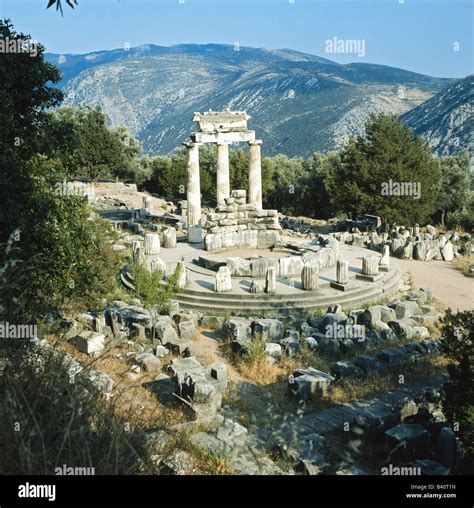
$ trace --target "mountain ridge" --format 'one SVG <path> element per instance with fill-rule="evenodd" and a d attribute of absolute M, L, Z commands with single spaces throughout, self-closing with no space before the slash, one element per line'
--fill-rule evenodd
<path fill-rule="evenodd" d="M 366 119 L 371 112 L 406 113 L 454 82 L 449 78 L 436 78 L 388 66 L 360 62 L 340 64 L 318 56 L 287 49 L 278 50 L 240 46 L 236 52 L 233 45 L 209 44 L 180 44 L 173 46 L 143 45 L 135 48 L 93 52 L 83 55 L 68 55 L 46 54 L 46 58 L 63 72 L 61 84 L 67 105 L 100 105 L 114 125 L 124 124 L 142 143 L 146 152 L 151 154 L 170 153 L 194 131 L 192 116 L 195 110 L 244 109 L 251 115 L 250 126 L 264 142 L 262 151 L 269 155 L 281 152 L 291 156 L 306 156 L 318 150 L 324 151 L 340 148 L 349 136 L 361 133 Z"/>

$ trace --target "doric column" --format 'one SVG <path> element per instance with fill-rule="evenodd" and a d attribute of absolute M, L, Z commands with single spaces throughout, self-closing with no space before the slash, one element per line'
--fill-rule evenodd
<path fill-rule="evenodd" d="M 229 144 L 224 142 L 218 142 L 217 145 L 217 205 L 225 204 L 225 198 L 230 197 L 230 190 L 229 167 Z"/>
<path fill-rule="evenodd" d="M 262 140 L 248 141 L 249 147 L 249 204 L 255 204 L 258 210 L 262 210 L 262 188 L 261 165 L 261 154 L 260 147 Z"/>
<path fill-rule="evenodd" d="M 200 181 L 199 158 L 199 149 L 200 143 L 188 142 L 190 143 L 184 143 L 187 149 L 187 216 L 188 228 L 197 225 L 199 225 L 201 217 L 201 204 Z"/>

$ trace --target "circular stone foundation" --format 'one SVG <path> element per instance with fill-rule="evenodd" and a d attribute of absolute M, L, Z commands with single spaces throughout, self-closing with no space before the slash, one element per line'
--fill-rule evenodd
<path fill-rule="evenodd" d="M 357 280 L 356 275 L 361 273 L 362 257 L 372 252 L 362 247 L 343 244 L 338 244 L 338 258 L 349 262 L 349 281 L 343 291 L 330 287 L 330 283 L 336 280 L 336 265 L 320 269 L 319 276 L 319 289 L 315 291 L 303 290 L 301 286 L 301 276 L 287 277 L 277 276 L 274 294 L 253 294 L 250 290 L 254 277 L 248 276 L 232 276 L 232 291 L 221 293 L 215 291 L 216 270 L 212 270 L 196 263 L 199 258 L 212 256 L 215 262 L 223 267 L 229 258 L 229 253 L 237 253 L 241 256 L 265 255 L 264 260 L 277 263 L 291 256 L 290 252 L 280 251 L 280 247 L 268 250 L 238 248 L 211 254 L 205 250 L 203 244 L 193 245 L 185 243 L 178 243 L 177 247 L 172 249 L 161 249 L 160 256 L 172 271 L 179 261 L 183 260 L 187 270 L 188 285 L 174 299 L 182 309 L 202 312 L 208 315 L 223 315 L 228 314 L 260 317 L 284 315 L 294 316 L 311 315 L 318 309 L 326 310 L 329 305 L 340 304 L 345 308 L 358 308 L 369 302 L 382 299 L 397 292 L 402 282 L 403 273 L 396 261 L 390 258 L 390 271 L 384 274 L 375 282 Z"/>

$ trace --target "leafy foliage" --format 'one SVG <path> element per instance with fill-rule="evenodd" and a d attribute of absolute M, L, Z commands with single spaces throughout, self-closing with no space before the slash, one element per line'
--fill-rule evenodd
<path fill-rule="evenodd" d="M 442 352 L 455 363 L 448 365 L 450 379 L 445 385 L 445 397 L 443 403 L 443 410 L 449 422 L 453 425 L 457 424 L 459 428 L 458 435 L 466 449 L 467 453 L 465 469 L 471 472 L 474 465 L 474 311 L 466 311 L 453 314 L 449 308 L 442 320 L 441 332 L 443 337 L 441 345 Z"/>
<path fill-rule="evenodd" d="M 59 80 L 60 74 L 54 67 L 44 61 L 44 48 L 40 45 L 36 56 L 0 53 L 0 71 L 5 78 L 0 81 L 0 111 L 2 119 L 0 131 L 0 176 L 2 182 L 0 200 L 0 302 L 0 313 L 10 319 L 28 320 L 32 322 L 52 308 L 73 305 L 80 309 L 87 305 L 94 305 L 115 285 L 117 257 L 107 243 L 108 229 L 102 221 L 88 218 L 90 214 L 83 197 L 56 195 L 56 184 L 65 180 L 78 163 L 79 157 L 75 152 L 61 160 L 60 141 L 69 139 L 72 143 L 74 136 L 62 129 L 63 138 L 53 146 L 45 143 L 50 122 L 49 108 L 57 105 L 62 97 L 61 92 L 51 86 Z M 9 21 L 0 21 L 1 37 L 25 40 L 28 36 L 16 33 Z M 103 122 L 103 116 L 95 111 L 90 115 L 91 121 Z M 87 153 L 94 154 L 95 146 L 90 146 Z M 93 159 L 92 155 L 87 161 L 92 167 Z"/>
<path fill-rule="evenodd" d="M 437 197 L 437 187 L 440 177 L 439 163 L 423 140 L 414 136 L 411 130 L 402 123 L 396 116 L 382 114 L 377 117 L 372 114 L 366 125 L 365 135 L 349 141 L 348 145 L 341 151 L 340 160 L 335 166 L 328 185 L 333 203 L 354 218 L 365 213 L 380 215 L 386 225 L 401 224 L 425 223 L 435 210 Z M 383 195 L 382 188 L 391 181 L 399 183 L 404 182 L 413 182 L 420 187 L 420 195 L 416 198 L 412 195 Z"/>
<path fill-rule="evenodd" d="M 175 271 L 168 277 L 166 283 L 163 279 L 165 274 L 160 270 L 148 271 L 144 265 L 135 263 L 131 267 L 131 273 L 133 280 L 137 297 L 141 299 L 145 308 L 149 311 L 152 318 L 153 332 L 153 339 L 155 331 L 154 327 L 157 321 L 159 315 L 169 312 L 170 308 L 170 301 L 174 295 L 180 291 L 178 283 L 181 267 L 178 265 Z"/>

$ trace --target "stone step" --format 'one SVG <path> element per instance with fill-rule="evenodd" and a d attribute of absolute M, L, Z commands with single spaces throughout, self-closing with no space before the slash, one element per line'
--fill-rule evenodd
<path fill-rule="evenodd" d="M 345 404 L 332 407 L 322 411 L 313 411 L 305 415 L 294 422 L 296 433 L 302 436 L 314 433 L 323 435 L 329 432 L 343 429 L 343 425 L 347 422 L 351 422 L 358 412 L 373 405 L 383 405 L 390 407 L 401 401 L 406 397 L 415 398 L 429 388 L 439 388 L 447 379 L 445 375 L 440 375 L 431 378 L 417 381 L 403 388 L 386 392 L 382 392 L 371 395 L 362 399 L 357 399 Z"/>
<path fill-rule="evenodd" d="M 213 300 L 191 299 L 180 299 L 179 296 L 174 299 L 179 302 L 181 308 L 189 310 L 199 311 L 205 313 L 213 313 L 218 315 L 228 313 L 233 313 L 237 315 L 249 315 L 253 314 L 266 316 L 285 315 L 310 314 L 318 310 L 325 310 L 329 305 L 340 304 L 344 308 L 352 308 L 357 307 L 365 303 L 376 300 L 383 297 L 389 296 L 398 290 L 398 282 L 391 288 L 386 287 L 359 294 L 357 297 L 348 295 L 344 297 L 340 297 L 336 295 L 330 298 L 325 298 L 321 300 L 304 301 L 292 300 L 290 306 L 288 301 L 267 302 L 249 301 L 242 300 L 236 301 L 220 300 L 217 298 Z"/>
<path fill-rule="evenodd" d="M 382 288 L 390 288 L 392 284 L 398 284 L 401 274 L 400 270 L 393 270 L 388 277 L 370 286 L 363 284 L 350 291 L 344 292 L 338 292 L 335 290 L 328 294 L 324 289 L 317 291 L 303 291 L 301 290 L 290 293 L 252 295 L 251 293 L 246 293 L 238 294 L 231 292 L 218 294 L 210 291 L 205 292 L 199 290 L 186 288 L 177 297 L 185 299 L 196 297 L 204 301 L 227 301 L 231 303 L 238 301 L 242 301 L 252 304 L 256 303 L 260 300 L 270 303 L 280 303 L 283 301 L 299 301 L 320 299 L 335 298 L 342 300 L 346 299 L 349 295 L 353 296 L 379 290 Z"/>

